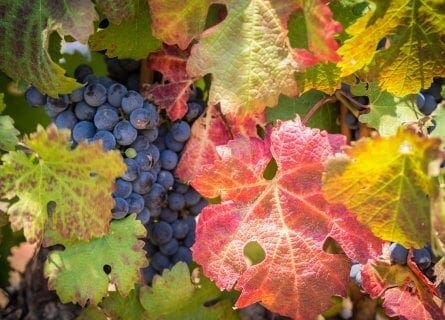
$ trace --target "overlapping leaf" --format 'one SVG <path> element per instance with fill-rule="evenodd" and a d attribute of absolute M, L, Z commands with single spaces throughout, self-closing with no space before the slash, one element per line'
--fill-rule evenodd
<path fill-rule="evenodd" d="M 60 93 L 68 93 L 81 86 L 73 79 L 65 76 L 65 71 L 51 60 L 48 50 L 49 34 L 56 29 L 62 36 L 69 35 L 84 43 L 93 31 L 93 21 L 98 18 L 91 0 L 72 1 L 60 3 L 56 1 L 48 1 L 44 2 L 33 0 L 29 1 L 1 1 L 0 6 L 0 45 L 2 49 L 0 53 L 0 68 L 10 77 L 16 80 L 23 80 L 27 83 L 31 83 L 41 91 L 54 96 Z"/>
<path fill-rule="evenodd" d="M 134 4 L 136 13 L 133 17 L 127 17 L 118 25 L 111 23 L 105 30 L 100 30 L 90 37 L 90 47 L 94 50 L 106 50 L 107 56 L 112 57 L 139 59 L 146 58 L 150 52 L 157 50 L 161 45 L 160 41 L 153 37 L 150 27 L 151 20 L 146 0 L 140 0 Z"/>
<path fill-rule="evenodd" d="M 352 95 L 361 96 L 368 96 L 370 103 L 370 112 L 365 114 L 360 115 L 359 120 L 371 127 L 377 129 L 381 136 L 388 136 L 396 134 L 398 128 L 404 123 L 417 121 L 419 117 L 419 113 L 416 113 L 415 96 L 411 95 L 401 98 L 395 96 L 385 91 L 381 91 L 376 83 L 360 83 L 360 84 L 351 88 Z"/>
<path fill-rule="evenodd" d="M 103 310 L 105 314 L 113 319 L 136 320 L 147 319 L 147 315 L 141 304 L 139 299 L 140 291 L 140 286 L 138 285 L 126 296 L 122 296 L 119 292 L 115 291 L 110 293 L 100 304 L 101 309 Z"/>
<path fill-rule="evenodd" d="M 52 251 L 45 262 L 44 273 L 48 280 L 49 288 L 57 291 L 58 296 L 62 302 L 73 302 L 85 305 L 88 301 L 94 305 L 98 304 L 107 294 L 109 283 L 114 284 L 122 295 L 128 295 L 136 283 L 140 280 L 139 269 L 148 265 L 143 248 L 144 242 L 138 239 L 146 236 L 146 228 L 136 219 L 134 214 L 122 220 L 114 221 L 110 224 L 110 233 L 100 238 L 66 247 L 64 251 Z M 105 264 L 111 267 L 111 272 L 107 275 L 104 268 Z"/>
<path fill-rule="evenodd" d="M 418 92 L 422 88 L 428 86 L 432 81 L 434 76 L 445 76 L 445 46 L 443 41 L 445 17 L 445 8 L 438 1 L 432 0 L 427 1 L 413 0 L 398 0 L 387 2 L 375 2 L 375 6 L 346 30 L 351 36 L 338 51 L 343 58 L 339 65 L 342 69 L 341 76 L 347 76 L 371 64 L 375 71 L 376 79 L 382 89 L 399 96 L 403 96 Z M 376 51 L 377 44 L 383 37 L 388 37 L 391 46 L 384 50 Z"/>
<path fill-rule="evenodd" d="M 310 1 L 299 1 L 298 5 L 302 10 L 292 16 L 288 24 L 290 33 L 292 34 L 292 27 L 296 29 L 294 33 L 296 39 L 292 42 L 298 42 L 296 48 L 303 48 L 302 43 L 307 44 L 307 49 L 297 49 L 295 53 L 296 59 L 306 65 L 314 65 L 319 62 L 338 62 L 340 58 L 336 51 L 339 45 L 335 39 L 336 34 L 342 32 L 342 25 L 333 19 L 333 15 L 325 0 L 312 0 Z M 294 24 L 292 20 L 296 22 Z"/>
<path fill-rule="evenodd" d="M 18 142 L 17 136 L 21 133 L 14 127 L 14 120 L 9 116 L 4 116 L 0 115 L 0 147 L 1 150 L 10 151 L 14 149 Z M 6 106 L 3 99 L 4 95 L 3 93 L 0 93 L 0 114 L 2 113 Z"/>
<path fill-rule="evenodd" d="M 430 202 L 429 198 L 435 195 L 438 191 L 438 185 L 436 181 L 428 176 L 427 170 L 429 162 L 437 157 L 440 143 L 439 139 L 428 139 L 419 137 L 410 132 L 400 130 L 395 136 L 362 140 L 346 151 L 350 159 L 345 161 L 344 157 L 332 160 L 328 166 L 323 188 L 324 194 L 331 203 L 341 203 L 357 215 L 358 220 L 369 227 L 375 235 L 385 240 L 396 242 L 406 247 L 423 247 L 430 239 L 431 235 Z"/>
<path fill-rule="evenodd" d="M 174 174 L 184 181 L 190 181 L 194 178 L 204 165 L 213 163 L 217 157 L 216 146 L 226 144 L 232 137 L 231 133 L 228 129 L 216 106 L 212 105 L 194 122 L 191 131 L 191 136 L 185 147 L 179 163 Z"/>
<path fill-rule="evenodd" d="M 148 99 L 152 101 L 161 108 L 165 108 L 169 118 L 173 121 L 180 119 L 187 113 L 187 100 L 191 92 L 190 85 L 194 82 L 187 74 L 186 69 L 186 65 L 189 53 L 181 50 L 174 46 L 164 46 L 160 52 L 152 53 L 149 58 L 147 67 L 163 74 L 163 83 L 159 84 L 152 84 L 143 89 L 143 95 Z"/>
<path fill-rule="evenodd" d="M 431 199 L 431 215 L 432 223 L 433 237 L 432 241 L 433 249 L 439 254 L 445 255 L 445 185 L 443 185 L 445 179 L 445 175 L 440 176 L 442 183 L 441 187 L 437 195 Z M 445 283 L 445 276 L 444 281 Z"/>
<path fill-rule="evenodd" d="M 222 2 L 213 0 L 197 0 L 187 1 L 175 0 L 171 1 L 157 0 L 151 0 L 149 3 L 153 21 L 152 28 L 154 36 L 161 40 L 168 45 L 177 45 L 183 50 L 187 49 L 192 40 L 198 37 L 205 28 L 207 14 L 209 7 L 212 3 Z"/>
<path fill-rule="evenodd" d="M 436 125 L 435 129 L 431 132 L 431 136 L 441 138 L 444 143 L 445 143 L 445 105 L 441 103 L 436 110 L 433 115 L 435 122 L 436 120 Z"/>
<path fill-rule="evenodd" d="M 210 165 L 204 166 L 202 173 L 192 181 L 192 185 L 205 196 L 212 198 L 220 196 L 223 202 L 217 205 L 210 205 L 204 209 L 198 222 L 196 242 L 192 249 L 195 260 L 203 266 L 204 273 L 212 279 L 224 290 L 234 287 L 242 293 L 235 306 L 243 307 L 259 301 L 273 311 L 299 319 L 311 319 L 329 307 L 331 295 L 344 295 L 349 274 L 349 264 L 345 256 L 326 253 L 322 248 L 327 237 L 335 238 L 351 258 L 366 261 L 367 257 L 380 255 L 381 242 L 362 226 L 341 206 L 328 206 L 321 193 L 322 162 L 339 150 L 345 141 L 344 137 L 306 128 L 297 120 L 280 123 L 270 132 L 265 140 L 241 137 L 231 141 L 225 146 L 217 147 L 219 157 Z M 251 267 L 246 263 L 243 252 L 245 246 L 251 242 L 257 242 L 265 251 L 265 259 Z M 270 180 L 263 179 L 263 172 L 273 157 L 278 167 L 275 177 Z M 353 232 L 361 235 L 363 241 L 357 247 L 349 246 Z"/>
<path fill-rule="evenodd" d="M 94 236 L 100 236 L 107 233 L 112 208 L 114 204 L 111 194 L 114 179 L 122 175 L 125 171 L 125 166 L 119 153 L 114 151 L 103 152 L 100 143 L 89 144 L 85 142 L 79 144 L 74 150 L 70 150 L 68 142 L 70 135 L 68 130 L 59 131 L 52 125 L 46 130 L 39 127 L 37 132 L 24 138 L 24 142 L 31 150 L 31 155 L 27 155 L 24 151 L 11 152 L 3 157 L 3 164 L 0 171 L 0 191 L 3 197 L 13 198 L 17 196 L 19 200 L 7 208 L 13 230 L 24 229 L 24 233 L 28 241 L 33 242 L 38 240 L 42 237 L 44 230 L 55 231 L 67 239 L 83 239 L 87 240 Z"/>
<path fill-rule="evenodd" d="M 180 262 L 175 265 L 171 270 L 165 270 L 161 277 L 154 278 L 153 287 L 142 287 L 140 299 L 143 306 L 147 311 L 149 319 L 168 320 L 224 320 L 239 319 L 232 307 L 231 301 L 222 297 L 222 292 L 207 278 L 200 276 L 196 280 L 196 276 L 192 276 L 186 263 Z M 206 302 L 218 300 L 217 302 L 209 306 L 205 306 Z M 192 283 L 191 277 L 194 278 Z"/>
<path fill-rule="evenodd" d="M 101 0 L 97 1 L 96 5 L 99 11 L 105 16 L 106 16 L 109 21 L 117 25 L 124 21 L 128 19 L 130 20 L 133 19 L 136 14 L 139 10 L 139 0 Z"/>
<path fill-rule="evenodd" d="M 440 300 L 429 292 L 427 287 L 422 283 L 408 267 L 397 265 L 392 266 L 383 261 L 371 261 L 362 268 L 363 288 L 370 294 L 372 298 L 382 297 L 384 300 L 383 306 L 388 316 L 393 317 L 400 317 L 401 320 L 421 319 L 430 320 L 437 320 L 444 319 L 445 316 L 440 306 Z"/>
<path fill-rule="evenodd" d="M 220 103 L 223 114 L 230 113 L 243 116 L 252 113 L 263 111 L 266 105 L 271 106 L 276 105 L 280 93 L 291 96 L 296 95 L 297 91 L 294 74 L 298 66 L 293 56 L 294 52 L 289 43 L 285 26 L 288 15 L 296 8 L 294 4 L 282 1 L 268 1 L 234 0 L 227 3 L 228 16 L 219 24 L 205 32 L 200 39 L 199 43 L 193 46 L 187 67 L 188 73 L 193 77 L 211 73 L 213 77 L 212 84 L 209 95 L 209 104 L 215 104 Z"/>

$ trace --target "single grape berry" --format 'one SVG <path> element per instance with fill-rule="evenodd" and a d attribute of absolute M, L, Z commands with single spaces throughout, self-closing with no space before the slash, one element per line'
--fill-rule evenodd
<path fill-rule="evenodd" d="M 401 245 L 397 243 L 392 243 L 389 248 L 390 258 L 391 264 L 393 264 L 406 265 L 407 261 L 408 253 L 408 249 L 405 248 Z"/>
<path fill-rule="evenodd" d="M 91 83 L 86 86 L 84 92 L 84 99 L 90 106 L 97 107 L 105 103 L 107 98 L 107 90 L 102 84 L 98 83 Z"/>
<path fill-rule="evenodd" d="M 47 100 L 47 97 L 38 91 L 34 86 L 30 86 L 26 91 L 25 93 L 25 97 L 28 104 L 34 107 L 37 107 L 45 105 Z"/>

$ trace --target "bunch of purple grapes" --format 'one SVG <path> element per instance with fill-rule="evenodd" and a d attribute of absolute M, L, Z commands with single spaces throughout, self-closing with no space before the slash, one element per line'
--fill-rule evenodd
<path fill-rule="evenodd" d="M 137 91 L 138 83 L 133 76 L 140 69 L 137 61 L 112 59 L 107 61 L 110 77 L 95 77 L 90 66 L 82 65 L 75 70 L 75 78 L 85 85 L 71 93 L 54 98 L 43 95 L 33 87 L 29 88 L 25 95 L 28 103 L 34 106 L 43 106 L 57 127 L 71 129 L 71 136 L 74 146 L 82 141 L 94 141 L 101 140 L 104 151 L 111 150 L 120 150 L 127 168 L 126 174 L 116 180 L 113 195 L 115 205 L 112 211 L 112 219 L 121 219 L 134 212 L 138 218 L 146 227 L 149 235 L 145 247 L 151 264 L 143 270 L 145 281 L 151 285 L 153 276 L 181 261 L 188 263 L 192 261 L 191 247 L 195 241 L 196 217 L 208 203 L 190 186 L 181 182 L 174 177 L 174 171 L 180 159 L 181 153 L 191 134 L 191 124 L 203 112 L 204 104 L 198 90 L 188 102 L 188 111 L 183 120 L 174 122 L 168 121 L 165 116 L 160 114 L 156 106 L 142 97 Z"/>

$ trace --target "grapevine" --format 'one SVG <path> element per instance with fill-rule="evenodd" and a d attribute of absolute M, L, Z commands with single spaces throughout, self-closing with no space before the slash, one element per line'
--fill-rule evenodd
<path fill-rule="evenodd" d="M 439 1 L 399 0 L 386 1 L 266 0 L 183 1 L 143 0 L 72 1 L 63 3 L 0 0 L 0 253 L 0 319 L 239 319 L 243 320 L 286 319 L 368 319 L 445 320 L 445 42 L 445 7 Z"/>

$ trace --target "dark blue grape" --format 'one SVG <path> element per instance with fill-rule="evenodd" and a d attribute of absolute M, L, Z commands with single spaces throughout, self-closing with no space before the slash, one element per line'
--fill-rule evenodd
<path fill-rule="evenodd" d="M 144 199 L 147 207 L 151 209 L 159 208 L 159 212 L 160 214 L 160 209 L 163 205 L 165 202 L 166 191 L 164 187 L 163 187 L 157 183 L 154 183 L 149 193 L 144 196 Z"/>
<path fill-rule="evenodd" d="M 208 201 L 206 199 L 202 198 L 201 198 L 197 204 L 189 208 L 189 211 L 191 215 L 196 216 L 208 205 Z"/>
<path fill-rule="evenodd" d="M 145 283 L 149 285 L 151 285 L 153 281 L 153 278 L 158 275 L 157 271 L 152 267 L 154 266 L 150 265 L 147 267 L 142 269 L 142 275 Z"/>
<path fill-rule="evenodd" d="M 125 217 L 129 212 L 129 205 L 125 199 L 121 198 L 116 198 L 114 199 L 115 203 L 115 207 L 112 210 L 112 215 L 113 219 L 121 219 Z"/>
<path fill-rule="evenodd" d="M 183 149 L 184 145 L 184 143 L 175 140 L 172 135 L 171 132 L 168 132 L 164 138 L 165 147 L 175 152 L 179 152 Z"/>
<path fill-rule="evenodd" d="M 423 106 L 418 110 L 421 112 L 425 115 L 430 115 L 437 107 L 437 103 L 435 99 L 432 95 L 428 94 L 424 94 L 425 100 Z"/>
<path fill-rule="evenodd" d="M 81 141 L 93 138 L 96 132 L 96 128 L 94 124 L 94 123 L 87 121 L 79 121 L 74 127 L 72 132 L 73 140 L 78 143 L 82 142 Z"/>
<path fill-rule="evenodd" d="M 127 167 L 127 170 L 121 178 L 127 181 L 134 181 L 138 177 L 139 173 L 140 170 L 137 162 L 133 159 L 126 158 L 124 161 Z"/>
<path fill-rule="evenodd" d="M 151 257 L 150 265 L 152 265 L 154 269 L 155 269 L 160 272 L 164 269 L 165 269 L 169 268 L 170 264 L 170 262 L 167 256 L 160 252 L 156 252 L 158 253 L 154 254 L 152 258 Z"/>
<path fill-rule="evenodd" d="M 350 130 L 357 130 L 359 127 L 358 119 L 350 112 L 347 112 L 345 118 L 345 122 L 347 126 Z"/>
<path fill-rule="evenodd" d="M 434 131 L 437 125 L 437 123 L 435 119 L 433 119 L 432 118 L 431 123 L 427 128 L 427 133 L 430 134 Z"/>
<path fill-rule="evenodd" d="M 157 178 L 157 183 L 161 184 L 166 190 L 168 190 L 172 188 L 174 183 L 174 178 L 173 174 L 169 171 L 163 170 L 161 170 L 158 175 Z"/>
<path fill-rule="evenodd" d="M 85 64 L 82 64 L 77 67 L 76 68 L 74 72 L 74 76 L 77 81 L 83 83 L 85 79 L 87 76 L 92 74 L 93 72 L 92 68 L 89 66 Z"/>
<path fill-rule="evenodd" d="M 150 206 L 149 209 L 151 213 L 151 217 L 156 218 L 160 217 L 161 211 L 162 208 L 158 206 L 159 207 L 154 207 Z"/>
<path fill-rule="evenodd" d="M 171 129 L 170 131 L 172 135 L 173 139 L 179 142 L 183 142 L 187 141 L 190 137 L 191 132 L 190 127 L 188 123 L 184 121 L 179 121 L 181 122 L 175 123 L 173 124 Z"/>
<path fill-rule="evenodd" d="M 173 233 L 172 227 L 169 223 L 162 221 L 157 222 L 153 227 L 152 233 L 152 237 L 156 244 L 160 245 L 164 244 L 168 242 L 172 239 Z"/>
<path fill-rule="evenodd" d="M 125 97 L 123 97 L 121 104 L 121 106 L 123 110 L 126 114 L 131 114 L 132 111 L 138 108 L 142 108 L 143 106 L 143 99 L 141 95 L 137 92 L 132 90 L 130 90 Z"/>
<path fill-rule="evenodd" d="M 442 85 L 439 83 L 435 82 L 434 81 L 428 89 L 423 91 L 424 92 L 433 96 L 437 103 L 441 102 L 443 98 L 441 94 L 442 89 Z"/>
<path fill-rule="evenodd" d="M 147 171 L 141 171 L 137 179 L 132 182 L 134 192 L 141 194 L 145 194 L 149 192 L 152 186 L 155 181 L 155 177 L 151 172 Z"/>
<path fill-rule="evenodd" d="M 194 120 L 201 114 L 203 110 L 203 106 L 200 103 L 193 101 L 187 103 L 188 110 L 185 116 L 185 119 L 190 122 Z"/>
<path fill-rule="evenodd" d="M 188 263 L 192 262 L 192 254 L 189 248 L 182 246 L 180 246 L 177 251 L 172 257 L 171 259 L 173 263 L 178 263 L 176 262 L 182 261 L 186 263 Z"/>
<path fill-rule="evenodd" d="M 390 258 L 391 263 L 394 264 L 405 265 L 407 262 L 408 253 L 408 249 L 405 248 L 401 245 L 397 243 L 392 243 L 389 248 Z"/>
<path fill-rule="evenodd" d="M 175 254 L 179 248 L 179 244 L 177 240 L 173 238 L 168 242 L 159 246 L 160 251 L 165 255 L 167 256 L 171 256 Z"/>
<path fill-rule="evenodd" d="M 48 97 L 45 106 L 45 110 L 48 114 L 48 115 L 52 117 L 67 109 L 69 104 L 69 100 L 68 95 L 60 95 L 58 98 Z"/>
<path fill-rule="evenodd" d="M 413 259 L 414 261 L 421 270 L 426 270 L 431 264 L 431 256 L 429 251 L 425 248 L 420 248 L 422 249 L 414 249 L 413 252 Z"/>
<path fill-rule="evenodd" d="M 112 85 L 114 84 L 114 82 L 111 78 L 104 76 L 102 76 L 98 78 L 98 83 L 102 85 L 107 89 Z"/>
<path fill-rule="evenodd" d="M 136 71 L 139 69 L 140 65 L 140 64 L 139 60 L 131 59 L 120 59 L 119 62 L 121 66 L 125 71 L 130 72 Z"/>
<path fill-rule="evenodd" d="M 151 217 L 150 212 L 148 208 L 144 207 L 141 212 L 137 214 L 137 220 L 141 221 L 142 224 L 145 224 L 149 222 L 150 218 Z"/>
<path fill-rule="evenodd" d="M 148 129 L 142 130 L 141 129 L 140 134 L 144 136 L 149 142 L 153 142 L 157 139 L 158 135 L 158 129 L 156 128 L 151 128 L 153 129 Z"/>
<path fill-rule="evenodd" d="M 178 212 L 170 209 L 171 208 L 165 207 L 167 208 L 162 208 L 160 216 L 161 219 L 166 222 L 171 223 L 178 219 Z"/>
<path fill-rule="evenodd" d="M 116 109 L 112 108 L 109 108 L 105 107 L 107 108 L 102 108 L 97 110 L 97 112 L 94 117 L 94 123 L 96 126 L 98 130 L 106 130 L 110 131 L 113 130 L 114 126 L 119 122 L 119 115 Z"/>
<path fill-rule="evenodd" d="M 107 99 L 107 90 L 102 84 L 98 83 L 91 83 L 86 86 L 84 92 L 84 98 L 85 102 L 89 104 L 90 106 L 97 107 L 105 103 Z"/>
<path fill-rule="evenodd" d="M 182 183 L 178 181 L 175 181 L 173 188 L 173 190 L 179 193 L 184 194 L 189 190 L 189 185 L 187 184 Z"/>
<path fill-rule="evenodd" d="M 47 96 L 39 92 L 34 86 L 30 86 L 26 91 L 25 93 L 25 97 L 28 104 L 34 107 L 37 107 L 45 105 L 47 101 Z"/>
<path fill-rule="evenodd" d="M 132 185 L 130 182 L 123 180 L 119 178 L 120 179 L 116 179 L 115 186 L 116 186 L 116 190 L 113 192 L 113 196 L 116 197 L 125 198 L 129 197 L 132 192 L 133 192 Z"/>
<path fill-rule="evenodd" d="M 196 222 L 195 217 L 191 216 L 187 216 L 187 217 L 183 219 L 188 225 L 189 226 L 189 230 L 194 232 L 196 228 Z"/>
<path fill-rule="evenodd" d="M 92 121 L 97 110 L 94 108 L 90 106 L 84 101 L 79 101 L 74 108 L 74 112 L 76 116 L 79 120 L 83 120 Z"/>
<path fill-rule="evenodd" d="M 128 91 L 125 86 L 119 83 L 114 83 L 108 88 L 107 93 L 107 97 L 108 101 L 112 106 L 116 107 L 120 107 L 121 105 L 122 99 L 128 92 Z"/>
<path fill-rule="evenodd" d="M 98 80 L 96 76 L 92 74 L 88 75 L 87 75 L 82 82 L 82 83 L 87 84 L 94 84 L 98 82 Z"/>
<path fill-rule="evenodd" d="M 137 136 L 137 130 L 133 127 L 129 121 L 125 120 L 122 120 L 116 124 L 113 130 L 113 133 L 116 139 L 117 143 L 124 146 L 129 145 L 134 142 Z"/>
<path fill-rule="evenodd" d="M 128 73 L 122 66 L 119 59 L 117 58 L 106 59 L 106 64 L 109 75 L 113 78 L 115 78 L 122 79 L 127 77 Z"/>
<path fill-rule="evenodd" d="M 189 188 L 189 189 L 184 195 L 185 202 L 188 207 L 193 206 L 197 204 L 201 200 L 201 196 L 200 195 L 197 191 L 192 188 Z"/>
<path fill-rule="evenodd" d="M 189 231 L 186 236 L 182 241 L 183 245 L 188 248 L 191 248 L 195 242 L 195 234 L 194 229 L 193 231 Z"/>
<path fill-rule="evenodd" d="M 416 104 L 419 110 L 422 109 L 425 103 L 425 97 L 422 93 L 418 93 L 416 97 Z"/>
<path fill-rule="evenodd" d="M 101 140 L 102 142 L 102 147 L 104 151 L 114 150 L 116 146 L 116 142 L 115 138 L 112 133 L 108 131 L 101 130 L 96 132 L 96 133 L 92 139 L 92 141 L 96 141 Z"/>
<path fill-rule="evenodd" d="M 73 91 L 69 96 L 70 101 L 76 103 L 77 103 L 83 100 L 84 90 L 84 86 Z"/>
<path fill-rule="evenodd" d="M 181 219 L 178 219 L 172 223 L 173 236 L 177 239 L 182 239 L 186 237 L 190 230 L 189 224 L 185 220 Z"/>
<path fill-rule="evenodd" d="M 129 205 L 129 212 L 132 213 L 139 213 L 143 210 L 145 203 L 144 199 L 140 194 L 133 192 L 127 199 L 127 201 Z"/>
<path fill-rule="evenodd" d="M 144 150 L 138 152 L 134 160 L 136 161 L 141 170 L 148 171 L 153 168 L 154 163 L 155 165 L 155 160 L 152 156 L 148 151 L 149 150 Z"/>
<path fill-rule="evenodd" d="M 183 209 L 185 205 L 185 202 L 184 195 L 176 192 L 171 192 L 168 194 L 167 201 L 168 205 L 170 209 L 177 211 L 179 211 Z"/>
<path fill-rule="evenodd" d="M 72 130 L 78 121 L 78 120 L 75 115 L 72 111 L 68 109 L 58 114 L 54 122 L 58 129 L 68 129 Z"/>
<path fill-rule="evenodd" d="M 142 108 L 138 108 L 138 109 L 133 110 L 130 115 L 130 121 L 133 126 L 137 129 L 146 129 L 149 127 L 150 121 L 150 117 L 149 113 L 146 109 Z"/>
<path fill-rule="evenodd" d="M 144 135 L 138 135 L 136 139 L 131 145 L 131 147 L 135 149 L 137 151 L 144 151 L 148 149 L 150 144 L 150 142 L 148 138 Z"/>
<path fill-rule="evenodd" d="M 160 155 L 160 160 L 162 168 L 163 168 L 167 170 L 172 170 L 176 167 L 178 162 L 178 158 L 177 154 L 173 151 L 169 149 L 166 149 L 162 151 Z"/>
<path fill-rule="evenodd" d="M 357 263 L 351 266 L 350 273 L 350 279 L 354 280 L 359 272 L 360 272 L 361 268 L 361 265 Z"/>

